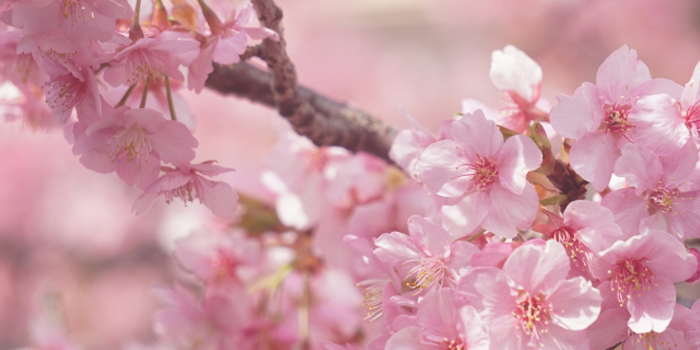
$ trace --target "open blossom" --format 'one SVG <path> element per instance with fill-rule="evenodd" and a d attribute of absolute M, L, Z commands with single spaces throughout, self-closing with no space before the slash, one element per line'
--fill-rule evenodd
<path fill-rule="evenodd" d="M 66 1 L 60 0 L 38 1 L 30 1 L 17 1 L 12 9 L 12 25 L 23 29 L 23 34 L 37 45 L 41 51 L 72 55 L 89 47 L 92 41 L 106 42 L 115 35 L 116 18 L 129 18 L 133 16 L 133 12 L 127 0 L 78 0 Z"/>
<path fill-rule="evenodd" d="M 649 70 L 645 64 L 638 59 L 636 51 L 624 46 L 611 54 L 599 68 L 596 77 L 596 84 L 585 83 L 574 92 L 573 96 L 557 95 L 558 104 L 551 109 L 550 119 L 555 130 L 564 137 L 577 140 L 571 147 L 570 161 L 574 170 L 585 179 L 591 182 L 597 191 L 602 191 L 609 183 L 615 162 L 622 155 L 620 150 L 626 143 L 636 142 L 660 154 L 667 154 L 679 149 L 685 144 L 689 137 L 687 129 L 673 115 L 673 101 L 680 96 L 681 87 L 675 83 L 664 79 L 652 79 Z"/>
<path fill-rule="evenodd" d="M 488 325 L 491 339 L 491 349 L 544 349 L 551 350 L 562 349 L 589 350 L 589 344 L 584 330 L 595 321 L 600 311 L 601 303 L 600 293 L 583 277 L 565 278 L 569 272 L 569 259 L 564 248 L 560 243 L 550 240 L 545 245 L 527 244 L 515 249 L 504 265 L 503 270 L 491 267 L 476 267 L 459 280 L 458 291 L 466 293 L 469 301 Z"/>
<path fill-rule="evenodd" d="M 456 292 L 447 288 L 429 293 L 421 301 L 418 306 L 415 321 L 416 325 L 407 327 L 393 334 L 386 344 L 385 350 L 489 350 L 489 337 L 487 328 L 474 308 L 466 304 L 463 300 L 456 297 Z"/>
<path fill-rule="evenodd" d="M 667 233 L 655 230 L 648 230 L 625 241 L 618 241 L 609 248 L 601 252 L 593 267 L 593 276 L 604 282 L 599 288 L 609 288 L 615 293 L 620 306 L 626 307 L 630 315 L 628 326 L 634 332 L 640 334 L 653 331 L 659 333 L 665 331 L 673 316 L 676 294 L 674 284 L 688 279 L 696 270 L 698 262 L 694 256 L 688 253 L 683 244 Z"/>
<path fill-rule="evenodd" d="M 168 203 L 177 198 L 181 199 L 184 203 L 192 202 L 196 199 L 203 204 L 216 215 L 223 218 L 231 218 L 237 207 L 239 197 L 227 183 L 207 179 L 203 176 L 214 176 L 234 170 L 213 164 L 213 160 L 198 164 L 184 164 L 175 168 L 163 167 L 165 174 L 144 189 L 144 193 L 136 200 L 132 209 L 136 214 L 140 214 L 148 210 L 159 196 L 163 196 Z"/>
<path fill-rule="evenodd" d="M 165 31 L 153 37 L 141 38 L 115 55 L 112 62 L 105 72 L 105 80 L 114 86 L 121 84 L 132 84 L 152 78 L 160 78 L 165 75 L 177 80 L 184 80 L 184 76 L 179 70 L 180 66 L 186 67 L 199 55 L 199 42 L 187 34 L 170 31 Z"/>
<path fill-rule="evenodd" d="M 604 197 L 602 203 L 614 213 L 616 222 L 622 227 L 623 231 L 634 234 L 642 228 L 652 228 L 671 233 L 680 239 L 687 237 L 699 237 L 700 215 L 700 172 L 697 168 L 699 159 L 698 150 L 691 139 L 682 149 L 667 156 L 660 156 L 636 144 L 628 144 L 622 150 L 622 155 L 615 165 L 616 174 L 624 176 L 628 184 L 633 187 L 615 190 Z"/>
<path fill-rule="evenodd" d="M 78 118 L 81 119 L 81 114 L 93 114 L 101 116 L 101 99 L 96 80 L 94 74 L 91 69 L 85 68 L 77 75 L 69 73 L 56 77 L 52 79 L 44 85 L 43 89 L 46 95 L 46 102 L 52 109 L 54 117 L 58 123 L 65 124 L 69 119 L 74 108 L 78 113 Z"/>
<path fill-rule="evenodd" d="M 590 277 L 591 260 L 595 254 L 605 249 L 617 240 L 622 238 L 622 233 L 619 226 L 615 224 L 612 212 L 598 203 L 582 200 L 578 200 L 569 204 L 561 217 L 548 211 L 544 211 L 548 218 L 547 224 L 541 224 L 533 226 L 533 230 L 543 233 L 546 237 L 562 244 L 566 250 L 571 261 L 572 271 L 577 271 L 581 276 Z"/>
<path fill-rule="evenodd" d="M 374 241 L 377 248 L 373 252 L 380 260 L 402 272 L 407 285 L 412 288 L 433 290 L 443 285 L 446 280 L 455 280 L 462 272 L 468 268 L 470 259 L 479 249 L 467 241 L 457 241 L 451 242 L 450 236 L 440 225 L 422 217 L 416 215 L 409 218 L 408 225 L 409 231 L 408 235 L 399 232 L 385 233 Z"/>
<path fill-rule="evenodd" d="M 516 228 L 527 229 L 535 218 L 538 206 L 538 198 L 533 186 L 525 178 L 526 173 L 539 167 L 542 160 L 542 154 L 532 140 L 520 135 L 513 136 L 504 142 L 502 135 L 494 122 L 486 119 L 480 110 L 472 115 L 465 115 L 462 119 L 451 122 L 451 138 L 429 145 L 421 155 L 416 165 L 418 177 L 428 188 L 439 196 L 451 198 L 451 203 L 442 207 L 445 227 L 461 231 L 465 236 L 480 226 L 502 237 L 511 238 L 516 235 Z"/>
<path fill-rule="evenodd" d="M 150 109 L 132 109 L 122 106 L 113 111 L 110 115 L 89 126 L 82 135 L 77 136 L 73 149 L 73 153 L 81 156 L 80 160 L 83 165 L 90 169 L 103 173 L 109 173 L 116 170 L 121 179 L 130 185 L 136 185 L 143 188 L 151 184 L 157 177 L 160 170 L 160 161 L 177 164 L 187 163 L 194 158 L 195 154 L 193 148 L 197 146 L 197 141 L 188 129 L 178 122 L 167 120 L 157 111 Z"/>
<path fill-rule="evenodd" d="M 208 233 L 193 233 L 182 239 L 178 240 L 174 254 L 181 266 L 193 273 L 204 282 L 210 285 L 230 281 L 241 281 L 250 270 L 256 268 L 255 264 L 259 264 L 261 260 L 260 247 L 259 242 L 246 238 L 242 231 L 231 234 L 219 234 L 207 232 Z"/>
<path fill-rule="evenodd" d="M 278 40 L 278 34 L 269 28 L 249 27 L 245 26 L 254 18 L 255 13 L 251 3 L 247 1 L 233 14 L 232 19 L 223 23 L 211 13 L 209 17 L 205 8 L 204 12 L 211 27 L 212 35 L 208 37 L 206 42 L 203 46 L 199 55 L 189 67 L 188 80 L 188 87 L 198 93 L 203 89 L 206 78 L 213 70 L 212 61 L 223 64 L 234 64 L 240 60 L 240 55 L 244 53 L 247 47 L 248 36 L 253 39 L 260 40 L 267 38 Z"/>

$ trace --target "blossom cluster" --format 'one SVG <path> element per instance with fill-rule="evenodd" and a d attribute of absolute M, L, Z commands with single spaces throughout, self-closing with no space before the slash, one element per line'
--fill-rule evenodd
<path fill-rule="evenodd" d="M 274 197 L 274 209 L 248 202 L 237 210 L 238 196 L 227 183 L 206 179 L 232 170 L 209 161 L 193 163 L 198 142 L 193 135 L 193 118 L 175 89 L 201 91 L 214 62 L 233 65 L 247 49 L 248 39 L 276 39 L 276 32 L 248 25 L 255 15 L 251 3 L 198 2 L 200 11 L 181 0 L 166 8 L 160 0 L 153 1 L 150 15 L 139 0 L 133 8 L 124 0 L 4 0 L 0 5 L 1 30 L 0 79 L 16 91 L 4 114 L 34 127 L 62 127 L 82 165 L 100 173 L 116 173 L 123 182 L 144 191 L 132 206 L 135 213 L 145 212 L 157 198 L 199 200 L 218 216 L 229 218 L 231 225 L 193 234 L 177 241 L 173 253 L 178 279 L 174 286 L 157 287 L 155 293 L 163 306 L 154 316 L 155 344 L 132 343 L 127 349 L 428 349 L 471 350 L 508 349 L 606 349 L 621 344 L 623 349 L 700 349 L 700 302 L 684 306 L 676 300 L 676 283 L 697 281 L 699 252 L 690 246 L 700 235 L 700 156 L 700 63 L 685 87 L 666 79 L 654 79 L 635 51 L 623 45 L 600 65 L 595 83 L 583 83 L 571 96 L 559 95 L 555 104 L 540 98 L 543 72 L 536 62 L 512 45 L 493 53 L 490 75 L 493 85 L 504 95 L 504 105 L 494 108 L 472 99 L 463 100 L 461 113 L 443 122 L 435 135 L 411 119 L 412 128 L 399 132 L 390 151 L 394 164 L 336 147 L 319 147 L 290 131 L 283 131 L 261 178 Z M 60 327 L 40 317 L 32 334 L 38 349 L 78 349 Z M 223 23 L 217 14 L 228 13 Z"/>
<path fill-rule="evenodd" d="M 215 62 L 226 64 L 237 63 L 252 39 L 277 38 L 271 29 L 249 26 L 255 15 L 251 2 L 242 2 L 234 6 L 223 1 L 209 5 L 200 0 L 200 12 L 186 2 L 177 2 L 167 9 L 160 0 L 148 4 L 137 1 L 134 8 L 125 0 L 68 1 L 58 0 L 39 1 L 7 0 L 0 7 L 0 40 L 3 48 L 0 60 L 0 81 L 5 89 L 14 93 L 4 94 L 3 113 L 6 119 L 20 119 L 31 127 L 45 129 L 62 127 L 67 140 L 73 144 L 73 152 L 86 168 L 102 173 L 116 173 L 125 183 L 143 190 L 143 194 L 134 205 L 134 212 L 141 213 L 149 208 L 156 196 L 164 196 L 167 202 L 177 198 L 189 202 L 197 199 L 219 216 L 231 218 L 236 208 L 238 197 L 228 184 L 205 178 L 233 170 L 216 165 L 211 161 L 193 163 L 198 142 L 193 135 L 194 119 L 187 105 L 175 90 L 185 87 L 200 93 Z M 212 8 L 230 18 L 223 23 Z"/>

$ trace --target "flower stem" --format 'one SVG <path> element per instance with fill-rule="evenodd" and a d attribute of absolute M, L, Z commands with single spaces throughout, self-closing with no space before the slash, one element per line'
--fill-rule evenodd
<path fill-rule="evenodd" d="M 150 76 L 145 82 L 144 88 L 140 103 L 140 107 L 138 108 L 145 108 L 147 97 L 148 91 L 150 84 Z"/>
<path fill-rule="evenodd" d="M 172 121 L 177 121 L 176 114 L 172 97 L 171 86 L 170 87 L 169 77 L 165 74 L 164 79 L 166 90 L 166 94 L 169 108 L 171 116 Z"/>
<path fill-rule="evenodd" d="M 115 106 L 115 108 L 118 107 L 123 106 L 126 102 L 128 98 L 136 87 L 136 83 L 135 83 L 130 86 L 122 97 L 119 101 Z"/>

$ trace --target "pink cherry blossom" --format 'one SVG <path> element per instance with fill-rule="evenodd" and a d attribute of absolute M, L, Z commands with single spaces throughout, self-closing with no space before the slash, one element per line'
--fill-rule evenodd
<path fill-rule="evenodd" d="M 184 80 L 184 76 L 179 70 L 180 66 L 187 67 L 199 55 L 199 42 L 187 34 L 171 31 L 165 31 L 153 37 L 148 37 L 139 39 L 129 46 L 115 55 L 112 62 L 105 72 L 105 80 L 114 86 L 121 84 L 131 84 L 151 78 L 157 79 L 165 75 L 177 80 Z"/>
<path fill-rule="evenodd" d="M 648 230 L 625 241 L 617 241 L 609 248 L 601 252 L 593 267 L 593 276 L 603 281 L 609 281 L 609 288 L 615 292 L 620 306 L 625 306 L 631 316 L 628 322 L 629 328 L 636 333 L 663 332 L 668 326 L 672 318 L 676 297 L 674 283 L 686 280 L 696 271 L 698 262 L 693 255 L 689 254 L 682 243 L 667 233 L 654 230 Z"/>
<path fill-rule="evenodd" d="M 234 170 L 213 164 L 213 160 L 198 164 L 181 165 L 174 168 L 168 167 L 162 167 L 165 174 L 144 189 L 144 193 L 136 200 L 132 209 L 138 215 L 148 210 L 159 196 L 163 196 L 168 204 L 177 197 L 186 203 L 193 202 L 196 198 L 216 215 L 223 218 L 231 218 L 237 207 L 239 197 L 228 183 L 210 180 L 201 175 L 214 176 Z"/>
<path fill-rule="evenodd" d="M 652 79 L 648 68 L 642 61 L 638 60 L 636 51 L 624 46 L 611 54 L 599 68 L 596 77 L 596 84 L 585 83 L 574 92 L 573 96 L 557 95 L 558 104 L 551 109 L 550 119 L 555 130 L 564 137 L 578 140 L 571 146 L 570 161 L 574 170 L 585 179 L 591 182 L 597 191 L 602 191 L 609 183 L 615 162 L 620 156 L 620 148 L 630 141 L 639 143 L 657 152 L 667 154 L 681 148 L 689 137 L 687 129 L 670 114 L 671 102 L 680 96 L 681 87 L 670 81 L 663 79 Z"/>
<path fill-rule="evenodd" d="M 457 350 L 465 349 L 474 350 L 489 350 L 489 337 L 487 328 L 473 307 L 465 305 L 464 301 L 459 301 L 452 289 L 442 289 L 428 294 L 423 298 L 418 306 L 416 317 L 416 326 L 407 327 L 393 334 L 386 344 L 386 350 L 440 350 L 444 349 Z"/>
<path fill-rule="evenodd" d="M 455 198 L 452 202 L 442 207 L 446 227 L 460 230 L 465 236 L 480 226 L 502 237 L 511 238 L 516 235 L 516 228 L 527 229 L 536 217 L 538 198 L 533 186 L 525 179 L 526 173 L 539 167 L 542 160 L 541 153 L 532 140 L 520 135 L 513 136 L 504 142 L 503 137 L 493 121 L 486 120 L 482 112 L 478 111 L 472 115 L 465 115 L 462 119 L 451 122 L 451 139 L 439 141 L 427 147 L 416 164 L 419 180 L 440 197 Z"/>
<path fill-rule="evenodd" d="M 420 290 L 426 289 L 432 290 L 441 286 L 448 280 L 454 280 L 461 274 L 460 270 L 468 268 L 471 256 L 479 250 L 470 243 L 463 241 L 451 241 L 449 234 L 438 224 L 416 215 L 409 218 L 408 225 L 409 235 L 398 232 L 386 233 L 375 240 L 376 248 L 373 253 L 383 262 L 398 269 L 409 287 Z"/>
<path fill-rule="evenodd" d="M 84 134 L 77 137 L 73 149 L 73 154 L 81 155 L 80 162 L 88 168 L 103 173 L 109 173 L 116 170 L 117 174 L 128 184 L 143 188 L 149 185 L 157 178 L 160 168 L 160 161 L 178 164 L 187 163 L 194 158 L 195 153 L 192 148 L 197 146 L 197 141 L 185 126 L 174 121 L 167 120 L 157 111 L 149 109 L 129 109 L 126 105 L 118 108 L 109 116 L 87 127 Z"/>
<path fill-rule="evenodd" d="M 250 277 L 256 268 L 254 265 L 260 263 L 261 259 L 259 242 L 248 238 L 241 232 L 235 232 L 231 234 L 199 233 L 194 233 L 182 239 L 178 240 L 174 254 L 181 266 L 193 273 L 204 282 L 210 285 L 230 281 L 236 281 L 241 282 L 243 278 Z"/>
<path fill-rule="evenodd" d="M 698 149 L 691 139 L 682 149 L 667 156 L 659 156 L 637 144 L 628 144 L 622 150 L 622 155 L 615 165 L 615 173 L 624 177 L 632 188 L 618 189 L 606 195 L 601 203 L 613 212 L 616 221 L 629 236 L 637 233 L 642 228 L 647 227 L 669 232 L 680 239 L 684 237 L 699 237 L 700 233 L 697 229 L 700 224 L 700 173 L 696 168 L 698 164 Z"/>
<path fill-rule="evenodd" d="M 134 15 L 131 7 L 126 0 L 82 0 L 72 1 L 48 0 L 46 1 L 17 1 L 12 10 L 12 25 L 23 29 L 23 34 L 34 42 L 39 50 L 61 54 L 75 54 L 90 46 L 91 41 L 107 42 L 115 35 L 116 18 L 130 18 Z"/>
<path fill-rule="evenodd" d="M 589 346 L 584 330 L 595 321 L 599 314 L 601 305 L 600 293 L 587 281 L 582 277 L 566 278 L 569 272 L 569 259 L 563 245 L 550 239 L 545 245 L 531 244 L 524 245 L 516 249 L 507 260 L 502 270 L 491 267 L 478 267 L 473 269 L 460 279 L 457 290 L 466 294 L 469 301 L 489 327 L 492 349 L 579 349 L 588 350 Z"/>
<path fill-rule="evenodd" d="M 58 123 L 64 124 L 68 121 L 74 108 L 79 111 L 78 118 L 81 119 L 81 114 L 86 113 L 92 113 L 98 116 L 102 115 L 101 104 L 101 99 L 94 73 L 88 68 L 82 70 L 80 76 L 76 76 L 71 73 L 65 74 L 52 79 L 44 85 L 44 91 L 46 95 L 47 104 L 52 108 L 54 117 Z"/>
<path fill-rule="evenodd" d="M 212 61 L 223 64 L 232 64 L 237 63 L 240 59 L 240 55 L 244 53 L 247 47 L 248 37 L 256 40 L 260 40 L 268 38 L 272 40 L 279 40 L 277 33 L 268 28 L 250 27 L 246 27 L 256 14 L 250 2 L 245 2 L 233 15 L 229 21 L 222 23 L 217 18 L 210 21 L 210 27 L 212 21 L 218 23 L 211 27 L 212 35 L 208 37 L 206 42 L 202 47 L 201 52 L 189 67 L 188 80 L 188 88 L 198 93 L 202 90 L 207 77 L 213 70 Z"/>
<path fill-rule="evenodd" d="M 548 238 L 563 244 L 571 261 L 572 270 L 585 277 L 590 277 L 591 260 L 594 254 L 607 248 L 623 236 L 619 226 L 614 223 L 613 213 L 596 203 L 590 201 L 578 200 L 569 204 L 561 217 L 548 211 L 544 211 L 548 218 L 548 223 L 535 225 L 532 229 L 543 234 Z"/>

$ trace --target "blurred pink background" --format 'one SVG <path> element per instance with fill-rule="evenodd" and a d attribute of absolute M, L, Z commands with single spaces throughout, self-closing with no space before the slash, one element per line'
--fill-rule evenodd
<path fill-rule="evenodd" d="M 636 49 L 655 77 L 665 77 L 685 85 L 700 57 L 700 3 L 690 0 L 495 0 L 491 1 L 399 0 L 278 0 L 285 13 L 284 23 L 289 53 L 296 65 L 300 82 L 316 91 L 358 107 L 399 128 L 407 125 L 401 112 L 402 108 L 433 131 L 441 121 L 459 111 L 461 99 L 471 97 L 497 107 L 500 96 L 489 80 L 490 53 L 511 43 L 527 53 L 544 68 L 542 96 L 554 104 L 558 93 L 571 94 L 583 81 L 594 81 L 598 65 L 614 50 L 624 44 Z M 51 308 L 63 316 L 73 338 L 86 350 L 121 349 L 132 339 L 147 342 L 152 339 L 151 314 L 158 306 L 151 292 L 153 285 L 169 285 L 173 271 L 168 255 L 173 240 L 195 229 L 218 224 L 202 206 L 158 203 L 149 213 L 136 218 L 129 210 L 140 191 L 122 185 L 115 174 L 103 175 L 83 169 L 60 132 L 48 133 L 29 130 L 18 124 L 4 123 L 0 125 L 0 315 L 0 349 L 11 349 L 29 345 L 28 318 L 39 308 Z M 183 91 L 198 119 L 196 135 L 200 141 L 197 160 L 217 159 L 221 165 L 237 168 L 237 172 L 220 177 L 240 192 L 265 200 L 272 199 L 259 182 L 264 159 L 275 141 L 280 119 L 273 110 L 207 91 L 199 95 Z M 690 289 L 680 291 L 692 296 Z"/>

